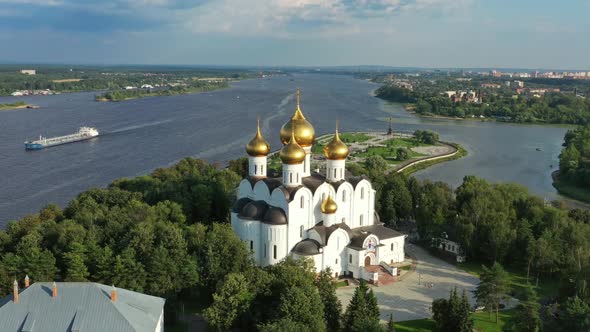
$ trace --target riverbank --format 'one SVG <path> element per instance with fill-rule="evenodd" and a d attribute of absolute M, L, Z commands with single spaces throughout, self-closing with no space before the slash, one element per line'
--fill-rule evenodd
<path fill-rule="evenodd" d="M 445 119 L 451 120 L 474 121 L 478 121 L 482 122 L 489 121 L 493 121 L 495 122 L 499 120 L 492 118 L 487 118 L 475 117 L 469 118 L 455 117 L 438 115 L 430 113 L 428 114 L 420 114 L 415 111 L 416 108 L 414 104 L 402 104 L 405 111 L 414 115 L 418 117 L 424 118 Z M 504 121 L 500 122 L 515 123 L 519 122 Z"/>
<path fill-rule="evenodd" d="M 557 170 L 551 174 L 553 181 L 553 185 L 561 195 L 565 196 L 572 199 L 580 201 L 586 203 L 590 203 L 590 190 L 580 187 L 559 179 L 559 171 Z"/>

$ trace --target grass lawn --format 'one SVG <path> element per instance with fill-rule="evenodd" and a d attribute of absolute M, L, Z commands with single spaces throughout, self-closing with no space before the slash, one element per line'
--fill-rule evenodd
<path fill-rule="evenodd" d="M 577 186 L 569 182 L 565 181 L 560 181 L 556 175 L 554 178 L 553 186 L 557 189 L 559 193 L 565 196 L 588 203 L 590 203 L 590 190 Z"/>
<path fill-rule="evenodd" d="M 517 311 L 513 309 L 512 310 L 500 311 L 499 316 L 498 323 L 495 322 L 495 313 L 490 316 L 488 312 L 483 312 L 475 313 L 471 315 L 474 321 L 474 326 L 476 330 L 486 332 L 502 332 L 503 326 L 513 318 Z"/>
<path fill-rule="evenodd" d="M 372 137 L 362 133 L 340 133 L 339 135 L 341 140 L 346 143 L 358 143 L 367 141 L 371 139 Z"/>
<path fill-rule="evenodd" d="M 434 320 L 428 319 L 422 319 L 420 320 L 413 320 L 398 322 L 395 323 L 395 328 L 397 332 L 425 332 L 436 331 L 436 324 Z"/>
<path fill-rule="evenodd" d="M 526 286 L 527 282 L 526 275 L 526 271 L 520 271 L 516 269 L 508 267 L 504 269 L 508 272 L 511 286 L 515 294 L 514 295 L 517 299 L 521 293 L 522 295 L 522 288 Z M 535 288 L 540 298 L 545 297 L 552 297 L 557 293 L 558 287 L 558 281 L 546 278 L 539 278 L 539 286 Z M 464 263 L 459 263 L 457 266 L 469 273 L 479 277 L 482 270 L 482 264 L 477 262 L 468 262 Z M 531 273 L 530 283 L 534 285 L 536 280 L 534 275 Z"/>
<path fill-rule="evenodd" d="M 477 331 L 488 332 L 501 332 L 504 325 L 516 314 L 516 310 L 508 310 L 499 312 L 499 319 L 497 325 L 495 321 L 495 316 L 493 313 L 490 318 L 487 312 L 474 313 L 470 316 L 474 319 L 474 327 Z M 422 319 L 420 320 L 414 320 L 398 322 L 395 323 L 396 331 L 401 332 L 427 332 L 436 331 L 436 324 L 434 320 L 430 319 Z"/>

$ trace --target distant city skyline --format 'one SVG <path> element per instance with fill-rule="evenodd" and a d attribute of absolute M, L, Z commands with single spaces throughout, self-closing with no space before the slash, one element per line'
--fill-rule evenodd
<path fill-rule="evenodd" d="M 0 63 L 152 64 L 267 66 L 342 66 L 379 65 L 401 67 L 444 68 L 502 68 L 590 70 L 590 45 L 587 41 L 590 25 L 587 15 L 590 11 L 590 0 L 568 0 L 559 2 L 544 0 L 497 1 L 467 0 L 149 0 L 87 0 L 0 0 L 0 44 L 4 46 L 0 56 Z"/>

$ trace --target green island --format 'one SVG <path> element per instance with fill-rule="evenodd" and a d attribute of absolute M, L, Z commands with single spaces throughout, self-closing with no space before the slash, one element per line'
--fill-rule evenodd
<path fill-rule="evenodd" d="M 565 196 L 588 203 L 590 203 L 590 165 L 587 160 L 590 160 L 590 126 L 586 125 L 567 132 L 564 137 L 563 149 L 559 157 L 559 170 L 552 173 L 553 181 L 553 186 L 557 189 L 559 193 Z"/>
<path fill-rule="evenodd" d="M 30 107 L 32 106 L 28 104 L 23 101 L 19 101 L 17 102 L 0 104 L 0 110 L 4 110 L 17 109 Z"/>
<path fill-rule="evenodd" d="M 462 76 L 458 73 L 423 73 L 419 76 L 406 77 L 403 73 L 373 76 L 370 80 L 384 84 L 373 93 L 378 97 L 388 101 L 406 104 L 405 109 L 420 116 L 459 119 L 489 120 L 522 123 L 555 124 L 588 124 L 590 117 L 590 99 L 585 97 L 590 94 L 590 80 L 530 78 L 513 79 L 488 76 Z"/>
<path fill-rule="evenodd" d="M 159 96 L 169 96 L 202 92 L 212 91 L 228 87 L 228 83 L 225 79 L 221 81 L 207 82 L 197 81 L 189 83 L 187 86 L 178 86 L 166 87 L 157 89 L 145 88 L 124 89 L 118 90 L 111 90 L 95 96 L 95 100 L 100 102 L 113 101 L 121 101 L 146 97 Z"/>

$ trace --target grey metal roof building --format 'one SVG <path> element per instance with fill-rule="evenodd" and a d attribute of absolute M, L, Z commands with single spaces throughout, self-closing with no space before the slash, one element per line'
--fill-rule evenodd
<path fill-rule="evenodd" d="M 147 295 L 123 289 L 115 289 L 111 286 L 87 282 L 61 282 L 57 283 L 37 282 L 20 291 L 17 296 L 12 294 L 0 300 L 0 331 L 7 332 L 15 331 L 22 332 L 83 332 L 123 331 L 135 332 L 142 331 L 156 332 L 163 331 L 163 311 L 165 299 Z"/>

